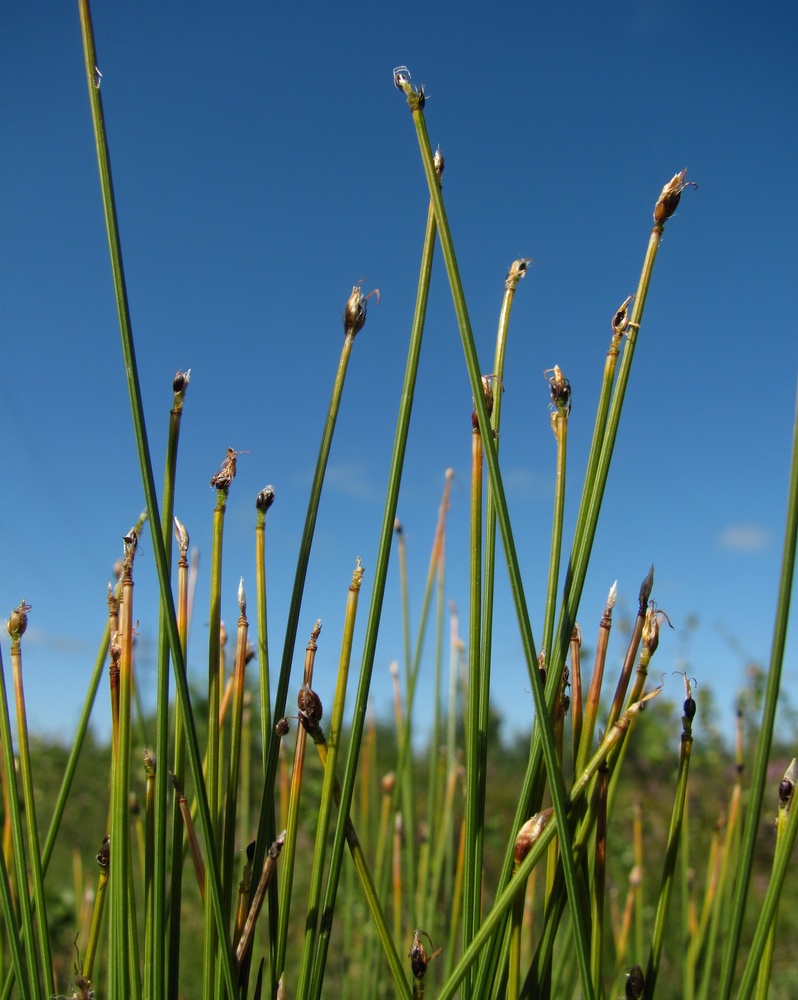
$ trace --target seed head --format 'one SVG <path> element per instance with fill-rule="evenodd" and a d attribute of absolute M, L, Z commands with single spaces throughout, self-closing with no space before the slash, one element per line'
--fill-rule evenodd
<path fill-rule="evenodd" d="M 362 328 L 366 322 L 367 300 L 376 294 L 378 305 L 380 301 L 379 289 L 372 290 L 368 295 L 364 296 L 360 288 L 362 278 L 353 288 L 345 307 L 344 320 L 344 335 L 354 337 Z"/>
<path fill-rule="evenodd" d="M 7 622 L 7 631 L 12 640 L 17 641 L 24 635 L 27 627 L 27 616 L 32 607 L 23 599 L 18 607 L 13 609 Z"/>
<path fill-rule="evenodd" d="M 516 864 L 520 864 L 527 855 L 539 838 L 554 812 L 553 808 L 547 808 L 536 814 L 524 823 L 520 829 L 515 841 L 514 858 Z"/>
<path fill-rule="evenodd" d="M 663 189 L 658 199 L 653 213 L 655 222 L 660 225 L 667 221 L 674 213 L 679 203 L 682 192 L 688 186 L 698 187 L 696 182 L 685 182 L 686 168 L 668 182 Z"/>
<path fill-rule="evenodd" d="M 275 496 L 274 488 L 270 485 L 266 485 L 258 494 L 256 500 L 256 506 L 257 510 L 265 514 L 273 503 Z"/>

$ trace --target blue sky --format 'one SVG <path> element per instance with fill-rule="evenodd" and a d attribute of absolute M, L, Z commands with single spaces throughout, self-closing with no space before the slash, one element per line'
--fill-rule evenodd
<path fill-rule="evenodd" d="M 204 676 L 213 474 L 229 446 L 245 450 L 228 504 L 223 615 L 232 624 L 242 574 L 254 607 L 254 497 L 269 482 L 277 490 L 267 535 L 272 660 L 277 663 L 308 490 L 340 347 L 342 308 L 356 280 L 383 293 L 355 344 L 325 487 L 299 633 L 296 667 L 314 619 L 323 619 L 316 684 L 323 701 L 332 699 L 346 589 L 358 554 L 366 569 L 361 627 L 368 602 L 427 209 L 427 194 L 410 115 L 390 73 L 401 63 L 427 88 L 427 128 L 446 156 L 444 193 L 483 368 L 490 371 L 504 275 L 518 255 L 536 259 L 517 294 L 508 345 L 500 455 L 537 639 L 541 630 L 555 464 L 544 370 L 558 363 L 572 384 L 568 524 L 572 524 L 588 448 L 611 316 L 637 283 L 655 201 L 663 184 L 685 166 L 700 190 L 687 192 L 664 237 L 650 293 L 579 622 L 590 647 L 611 582 L 630 611 L 649 564 L 656 564 L 655 597 L 676 628 L 664 635 L 654 664 L 665 672 L 682 665 L 713 691 L 726 724 L 748 660 L 768 661 L 780 559 L 797 373 L 794 305 L 798 99 L 794 60 L 798 15 L 790 5 L 628 3 L 395 5 L 124 4 L 96 1 L 93 12 L 134 333 L 158 482 L 175 370 L 192 368 L 181 439 L 177 509 L 200 553 L 201 569 L 189 661 L 194 677 Z M 33 605 L 24 651 L 31 725 L 67 736 L 75 723 L 104 623 L 106 585 L 126 531 L 143 507 L 111 283 L 75 4 L 47 2 L 10 8 L 0 43 L 3 103 L 0 424 L 5 484 L 0 528 L 0 610 L 26 600 Z M 466 613 L 470 393 L 446 278 L 437 257 L 399 515 L 409 544 L 415 626 L 446 467 L 456 470 L 448 537 L 448 596 Z M 493 688 L 510 727 L 527 729 L 534 709 L 502 569 Z M 149 536 L 136 559 L 142 688 L 152 683 L 157 620 Z M 390 711 L 390 662 L 403 656 L 394 561 L 374 679 L 376 708 Z M 795 642 L 789 642 L 784 690 L 798 699 Z M 105 689 L 96 710 L 98 731 L 108 731 Z"/>

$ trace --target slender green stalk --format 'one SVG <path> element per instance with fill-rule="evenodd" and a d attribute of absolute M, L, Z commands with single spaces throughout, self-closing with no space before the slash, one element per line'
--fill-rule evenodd
<path fill-rule="evenodd" d="M 263 770 L 266 771 L 266 758 L 272 726 L 269 667 L 267 599 L 265 555 L 265 532 L 266 514 L 273 502 L 275 495 L 273 487 L 267 485 L 258 495 L 256 499 L 257 520 L 256 527 L 256 591 L 259 671 L 261 739 Z"/>
<path fill-rule="evenodd" d="M 695 965 L 690 946 L 692 937 L 697 935 L 698 929 L 696 925 L 694 902 L 692 890 L 692 874 L 690 870 L 690 826 L 689 821 L 690 799 L 687 795 L 684 805 L 679 858 L 680 863 L 681 917 L 682 981 L 683 1000 L 693 1000 L 695 989 Z M 710 862 L 707 866 L 708 874 L 712 869 L 712 856 L 710 852 Z"/>
<path fill-rule="evenodd" d="M 427 800 L 427 845 L 430 864 L 433 860 L 432 853 L 439 825 L 443 818 L 442 801 L 444 793 L 445 761 L 441 753 L 441 691 L 443 671 L 445 624 L 445 546 L 442 538 L 437 566 L 436 577 L 437 601 L 435 659 L 435 675 L 433 691 L 433 717 L 430 735 L 428 762 L 429 785 Z M 424 880 L 419 879 L 416 912 L 423 914 L 422 924 L 428 927 L 437 896 L 431 894 L 430 887 L 432 882 L 439 882 L 440 874 L 430 867 Z"/>
<path fill-rule="evenodd" d="M 604 429 L 599 457 L 595 461 L 595 474 L 586 478 L 581 507 L 586 504 L 583 516 L 578 515 L 578 523 L 582 530 L 575 534 L 564 590 L 559 622 L 557 657 L 552 659 L 555 670 L 564 658 L 579 605 L 610 466 L 636 345 L 655 261 L 665 224 L 678 206 L 682 192 L 689 185 L 685 180 L 686 170 L 674 176 L 662 190 L 654 209 L 654 222 L 630 318 L 626 321 L 624 305 L 613 321 L 613 337 L 621 326 L 626 334 L 626 341 Z"/>
<path fill-rule="evenodd" d="M 342 784 L 342 795 L 330 860 L 330 867 L 322 914 L 322 926 L 311 988 L 311 999 L 320 997 L 329 942 L 329 931 L 332 921 L 344 847 L 346 819 L 350 812 L 360 750 L 388 569 L 392 537 L 407 441 L 425 317 L 434 245 L 435 223 L 429 212 L 422 257 L 418 290 L 389 474 L 374 576 L 374 584 L 367 622 L 359 682 L 354 706 L 352 728 Z"/>
<path fill-rule="evenodd" d="M 735 782 L 731 791 L 718 886 L 713 902 L 710 921 L 702 956 L 703 969 L 697 994 L 700 1000 L 705 1000 L 714 995 L 715 981 L 714 960 L 716 947 L 726 927 L 731 900 L 734 875 L 736 871 L 741 837 L 740 830 L 743 792 L 742 785 L 743 762 L 742 753 L 742 720 L 738 718 L 738 759 Z"/>
<path fill-rule="evenodd" d="M 97 857 L 99 868 L 97 889 L 95 893 L 93 910 L 89 933 L 83 964 L 83 972 L 85 977 L 91 979 L 100 935 L 107 896 L 107 889 L 109 873 L 110 836 L 106 836 Z"/>
<path fill-rule="evenodd" d="M 31 607 L 22 601 L 18 608 L 13 610 L 6 626 L 11 639 L 10 653 L 15 693 L 16 716 L 19 740 L 18 747 L 20 775 L 23 793 L 34 906 L 45 992 L 49 996 L 55 991 L 49 936 L 49 928 L 45 903 L 42 866 L 35 804 L 22 671 L 21 639 L 27 627 L 27 614 Z M 27 881 L 19 881 L 18 888 L 20 895 L 27 893 Z"/>
<path fill-rule="evenodd" d="M 11 886 L 6 865 L 4 852 L 0 851 L 0 898 L 12 964 L 7 978 L 15 978 L 17 983 L 21 1000 L 27 1000 L 31 996 L 26 972 L 24 950 L 18 927 L 18 918 L 15 909 Z"/>
<path fill-rule="evenodd" d="M 145 785 L 144 847 L 141 869 L 144 874 L 144 894 L 145 914 L 144 919 L 145 941 L 144 964 L 144 985 L 153 981 L 155 969 L 155 951 L 160 949 L 152 939 L 151 925 L 154 921 L 155 895 L 161 895 L 154 879 L 155 829 L 156 764 L 155 759 L 149 751 L 144 751 Z M 161 987 L 160 997 L 164 993 Z"/>
<path fill-rule="evenodd" d="M 776 848 L 774 858 L 774 871 L 777 865 L 779 857 L 785 846 L 788 824 L 798 767 L 798 762 L 793 759 L 779 787 L 779 805 L 776 823 Z M 757 1000 L 767 1000 L 769 989 L 776 935 L 777 912 L 775 908 L 760 961 L 757 978 Z M 777 892 L 776 897 L 776 906 L 779 900 Z"/>
<path fill-rule="evenodd" d="M 153 882 L 155 887 L 167 886 L 166 841 L 167 837 L 169 777 L 166 765 L 169 733 L 169 648 L 163 604 L 159 609 L 159 641 L 157 675 L 155 759 L 162 765 L 156 769 L 154 795 Z M 166 893 L 158 889 L 147 896 L 145 904 L 145 1000 L 160 1000 L 164 993 L 166 978 Z M 170 412 L 164 476 L 161 530 L 166 558 L 167 568 L 171 570 L 171 541 L 178 445 L 184 400 L 190 377 L 190 370 L 186 372 L 178 371 L 173 380 L 173 404 Z"/>
<path fill-rule="evenodd" d="M 278 719 L 284 715 L 302 599 L 325 473 L 352 348 L 357 334 L 365 324 L 368 296 L 363 296 L 357 284 L 353 289 L 346 306 L 344 316 L 344 340 L 320 444 L 299 551 L 297 565 L 287 619 L 285 636 L 272 717 Z M 263 864 L 265 844 L 273 842 L 275 828 L 274 807 L 274 788 L 279 756 L 280 740 L 272 729 L 268 735 L 268 745 L 253 867 L 254 872 L 259 872 Z M 270 916 L 276 914 L 276 883 L 270 895 Z M 271 976 L 277 975 L 277 962 L 272 961 Z M 272 992 L 276 986 L 273 978 Z"/>
<path fill-rule="evenodd" d="M 281 975 L 284 971 L 295 864 L 299 809 L 304 769 L 306 741 L 306 729 L 301 724 L 297 729 L 294 762 L 291 778 L 291 785 L 283 860 L 280 870 L 280 907 L 278 919 L 276 961 L 276 974 Z M 317 619 L 306 648 L 303 683 L 298 700 L 300 710 L 307 713 L 312 712 L 317 716 L 321 715 L 320 703 L 312 688 L 313 667 L 317 648 L 317 640 L 321 630 L 321 621 Z"/>
<path fill-rule="evenodd" d="M 479 642 L 476 652 L 479 658 L 478 677 L 478 703 L 473 718 L 477 720 L 475 730 L 477 735 L 476 760 L 472 762 L 473 779 L 474 815 L 478 817 L 472 858 L 466 857 L 466 866 L 473 864 L 481 888 L 483 842 L 487 765 L 487 738 L 490 710 L 490 684 L 494 607 L 496 546 L 496 501 L 489 485 L 485 511 L 484 572 L 482 577 L 481 618 L 478 629 L 472 625 L 473 632 L 479 635 Z M 490 433 L 498 445 L 501 423 L 501 406 L 504 389 L 504 373 L 507 339 L 510 317 L 518 284 L 526 273 L 530 258 L 519 258 L 512 263 L 505 279 L 505 287 L 498 325 L 492 378 L 489 383 L 491 419 Z M 474 912 L 477 923 L 480 915 L 479 889 Z M 481 452 L 480 453 L 480 490 L 482 481 Z M 471 935 L 464 924 L 464 938 Z M 469 774 L 469 789 L 472 778 Z"/>
<path fill-rule="evenodd" d="M 17 790 L 16 773 L 7 697 L 7 691 L 1 651 L 0 652 L 0 742 L 2 746 L 4 770 L 9 787 L 8 806 L 10 812 L 14 864 L 25 961 L 25 974 L 18 982 L 20 992 L 28 996 L 41 996 L 41 984 L 36 953 L 32 905 L 27 889 L 28 879 L 25 851 L 25 844 L 19 798 Z"/>
<path fill-rule="evenodd" d="M 480 725 L 480 692 L 482 680 L 481 635 L 482 545 L 483 450 L 480 429 L 475 420 L 471 435 L 472 449 L 469 533 L 469 606 L 468 669 L 468 692 L 465 765 L 466 771 L 465 835 L 462 941 L 463 950 L 468 946 L 480 921 L 482 880 L 482 854 L 484 827 L 484 813 L 479 810 L 481 800 L 480 789 L 487 750 L 485 736 Z M 471 986 L 469 974 L 464 989 L 464 995 L 469 997 Z M 483 379 L 486 393 L 491 392 L 489 380 Z"/>
<path fill-rule="evenodd" d="M 110 628 L 106 625 L 102 638 L 78 723 L 53 811 L 47 835 L 42 850 L 42 874 L 46 875 L 60 825 L 71 788 L 80 754 L 83 747 L 96 694 L 101 680 L 108 650 Z M 3 1000 L 8 1000 L 16 974 L 13 967 L 8 971 L 1 996 Z M 6 815 L 10 822 L 7 807 Z"/>
<path fill-rule="evenodd" d="M 599 769 L 597 783 L 595 857 L 594 872 L 591 895 L 591 966 L 596 996 L 601 996 L 603 991 L 602 974 L 602 959 L 604 940 L 604 913 L 607 846 L 607 809 L 608 769 L 606 764 Z"/>
<path fill-rule="evenodd" d="M 655 994 L 655 988 L 665 933 L 665 923 L 669 907 L 672 889 L 676 874 L 676 861 L 680 840 L 693 738 L 692 733 L 692 723 L 696 708 L 690 689 L 690 683 L 685 677 L 686 696 L 682 721 L 683 727 L 680 744 L 680 756 L 676 790 L 668 835 L 663 872 L 654 924 L 654 928 L 645 976 L 645 990 L 643 995 L 646 1000 L 652 1000 Z"/>
<path fill-rule="evenodd" d="M 166 979 L 168 1000 L 177 1000 L 178 994 L 179 964 L 181 940 L 180 929 L 184 855 L 183 844 L 184 824 L 178 796 L 173 794 L 169 871 L 171 876 L 170 890 L 169 933 Z M 189 545 L 189 535 L 182 523 L 175 517 L 174 526 L 179 552 L 177 571 L 177 590 L 178 598 L 177 621 L 184 664 L 186 651 L 188 624 L 188 568 L 187 553 Z M 178 700 L 174 708 L 174 754 L 173 775 L 181 785 L 185 778 L 186 743 L 184 729 L 183 714 Z"/>
<path fill-rule="evenodd" d="M 242 730 L 249 628 L 246 613 L 246 600 L 242 577 L 238 591 L 239 618 L 237 624 L 237 638 L 233 679 L 231 739 L 230 759 L 228 768 L 222 852 L 222 878 L 223 904 L 229 913 L 232 907 L 233 873 L 236 831 L 236 818 L 238 806 L 242 750 Z"/>
<path fill-rule="evenodd" d="M 553 369 L 545 373 L 550 385 L 551 402 L 552 408 L 551 423 L 556 442 L 556 466 L 554 502 L 552 524 L 552 536 L 543 629 L 543 649 L 547 658 L 547 662 L 551 662 L 557 589 L 559 581 L 565 498 L 567 442 L 568 418 L 570 411 L 571 386 L 556 364 Z"/>
<path fill-rule="evenodd" d="M 537 728 L 540 733 L 543 755 L 554 807 L 558 815 L 565 817 L 565 792 L 562 774 L 558 766 L 551 723 L 537 666 L 537 659 L 519 565 L 494 441 L 489 435 L 482 440 L 491 486 L 496 498 L 497 512 L 515 606 L 537 714 Z M 481 376 L 472 332 L 441 192 L 437 180 L 419 94 L 411 86 L 408 77 L 397 71 L 394 80 L 407 97 L 412 112 L 429 191 L 434 204 L 439 236 L 448 273 L 478 419 L 480 426 L 489 427 L 490 420 L 481 386 Z M 559 831 L 568 897 L 572 910 L 575 948 L 584 1000 L 592 1000 L 593 995 L 589 972 L 589 936 L 587 928 L 587 904 L 582 886 L 577 878 L 571 850 L 572 836 L 566 822 Z"/>
<path fill-rule="evenodd" d="M 219 672 L 222 650 L 221 634 L 222 630 L 221 611 L 223 533 L 228 492 L 236 472 L 236 449 L 228 448 L 226 456 L 218 471 L 211 479 L 211 486 L 216 488 L 216 501 L 213 518 L 210 588 L 208 659 L 208 686 L 207 691 L 208 707 L 207 744 L 205 758 L 205 785 L 217 844 L 222 840 L 221 806 L 222 728 L 220 718 L 222 677 Z M 218 988 L 216 982 L 216 950 L 219 937 L 212 900 L 208 895 L 205 901 L 203 967 L 203 1000 L 214 1000 Z M 230 885 L 226 883 L 223 859 L 219 857 L 222 874 L 222 908 L 226 922 L 229 917 Z"/>
<path fill-rule="evenodd" d="M 101 82 L 88 0 L 79 0 L 79 6 L 86 75 L 98 160 L 101 190 L 108 237 L 124 360 L 131 406 L 131 412 L 149 521 L 159 525 L 160 520 L 151 459 L 148 444 L 127 297 L 100 87 Z M 186 724 L 188 754 L 196 791 L 199 817 L 206 845 L 209 892 L 220 932 L 224 933 L 225 921 L 221 903 L 220 877 L 215 853 L 213 825 L 202 777 L 201 758 L 185 672 L 185 664 L 177 626 L 166 555 L 161 532 L 153 531 L 151 535 L 161 600 L 166 610 L 166 623 L 177 690 Z M 224 947 L 221 951 L 226 989 L 232 997 L 235 991 L 231 952 Z"/>
<path fill-rule="evenodd" d="M 586 706 L 581 739 L 575 759 L 574 772 L 580 774 L 591 755 L 594 729 L 597 716 L 612 622 L 612 617 L 617 595 L 617 580 L 610 589 L 600 623 L 593 668 Z"/>
<path fill-rule="evenodd" d="M 388 962 L 399 997 L 409 995 L 405 973 L 390 935 L 383 910 L 357 833 L 350 817 L 346 819 L 346 839 L 374 926 Z M 328 774 L 333 773 L 331 762 L 331 749 L 318 722 L 306 716 L 300 720 L 316 747 L 324 769 L 326 783 Z M 332 785 L 333 800 L 340 809 L 341 787 L 337 779 L 333 776 Z M 297 996 L 305 995 L 298 985 Z"/>
<path fill-rule="evenodd" d="M 745 967 L 737 995 L 737 1000 L 748 1000 L 752 993 L 763 962 L 763 958 L 770 935 L 771 929 L 774 925 L 781 894 L 798 832 L 798 821 L 795 814 L 798 810 L 790 809 L 784 827 L 782 836 L 778 839 L 772 872 L 767 891 L 760 910 L 756 929 L 747 958 Z"/>
<path fill-rule="evenodd" d="M 724 946 L 717 1000 L 728 1000 L 738 951 L 744 913 L 753 862 L 757 832 L 780 687 L 795 565 L 796 545 L 798 538 L 798 411 L 797 407 L 794 426 L 786 526 L 777 606 L 765 697 L 756 756 L 753 768 L 743 836 L 742 850 L 732 906 L 730 927 Z"/>
<path fill-rule="evenodd" d="M 130 786 L 133 626 L 133 587 L 132 568 L 138 541 L 138 535 L 132 530 L 124 539 L 123 570 L 119 608 L 119 632 L 116 643 L 112 640 L 112 645 L 118 645 L 119 697 L 118 742 L 113 756 L 111 802 L 111 842 L 113 846 L 110 864 L 110 921 L 109 981 L 116 996 L 127 997 L 132 994 L 130 936 L 131 856 L 129 814 L 129 790 Z"/>
<path fill-rule="evenodd" d="M 405 657 L 405 672 L 406 708 L 403 725 L 397 716 L 397 731 L 402 744 L 399 748 L 399 762 L 397 766 L 397 781 L 395 790 L 401 797 L 403 820 L 410 834 L 404 838 L 405 876 L 411 894 L 416 883 L 415 793 L 414 782 L 414 764 L 410 737 L 416 674 L 413 661 L 410 630 L 410 618 L 405 539 L 397 519 L 396 532 L 403 628 L 403 642 Z M 425 595 L 419 631 L 423 634 L 426 621 L 428 590 Z M 414 900 L 409 898 L 408 903 L 411 923 L 415 920 Z M 401 920 L 401 897 L 397 900 L 396 919 Z"/>
<path fill-rule="evenodd" d="M 343 724 L 343 717 L 360 589 L 364 572 L 358 557 L 348 592 L 337 680 L 330 727 L 329 745 L 324 762 L 324 779 L 318 815 L 313 861 L 311 872 L 304 942 L 296 992 L 298 996 L 304 996 L 311 977 L 319 914 L 328 834 L 337 784 L 336 769 Z"/>

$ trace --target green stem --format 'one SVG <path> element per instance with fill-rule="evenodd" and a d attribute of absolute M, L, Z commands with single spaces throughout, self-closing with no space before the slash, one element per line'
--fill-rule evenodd
<path fill-rule="evenodd" d="M 221 643 L 221 607 L 223 535 L 228 486 L 223 483 L 216 490 L 216 501 L 213 518 L 210 593 L 208 655 L 208 714 L 205 783 L 216 843 L 220 843 L 222 835 L 221 826 L 221 733 L 220 712 L 222 679 L 220 675 Z M 227 935 L 219 932 L 216 925 L 213 901 L 208 893 L 205 901 L 203 968 L 203 1000 L 214 1000 L 216 989 L 216 955 L 219 938 L 225 943 Z M 222 870 L 222 910 L 225 916 L 225 928 L 229 915 L 229 885 L 225 885 L 223 864 L 219 857 Z"/>
<path fill-rule="evenodd" d="M 685 719 L 684 730 L 681 737 L 679 769 L 677 779 L 677 784 L 668 836 L 663 872 L 654 924 L 654 928 L 645 976 L 645 985 L 644 998 L 650 1000 L 655 996 L 655 989 L 665 932 L 665 924 L 668 912 L 673 884 L 676 876 L 676 863 L 680 840 L 692 745 L 692 715 Z"/>
<path fill-rule="evenodd" d="M 748 889 L 753 864 L 760 813 L 779 694 L 789 616 L 798 534 L 798 412 L 797 408 L 794 426 L 786 526 L 777 607 L 760 733 L 749 792 L 740 863 L 736 881 L 729 930 L 724 949 L 717 996 L 719 1000 L 728 1000 L 737 956 Z"/>
<path fill-rule="evenodd" d="M 434 220 L 429 213 L 417 296 L 388 481 L 374 576 L 374 584 L 367 622 L 360 676 L 355 702 L 349 748 L 343 777 L 341 802 L 330 860 L 330 867 L 322 914 L 323 922 L 319 940 L 310 997 L 314 1000 L 320 997 L 345 840 L 346 818 L 350 812 L 366 713 L 389 562 L 390 552 L 407 441 L 425 317 L 434 245 Z"/>
<path fill-rule="evenodd" d="M 319 809 L 313 861 L 311 871 L 304 942 L 296 992 L 297 996 L 305 996 L 312 972 L 314 950 L 318 929 L 318 917 L 321 898 L 328 833 L 337 784 L 336 769 L 342 731 L 344 710 L 359 596 L 364 571 L 358 558 L 348 592 L 340 657 L 330 728 L 329 744 L 324 762 L 324 779 Z"/>
<path fill-rule="evenodd" d="M 159 609 L 159 643 L 157 677 L 155 758 L 157 762 L 154 793 L 155 798 L 153 860 L 153 880 L 156 887 L 166 886 L 168 881 L 166 851 L 168 812 L 169 774 L 166 766 L 169 735 L 169 648 L 163 605 Z M 189 379 L 189 373 L 178 372 L 173 381 L 173 405 L 170 413 L 165 463 L 161 528 L 167 565 L 171 573 L 172 552 L 171 545 L 178 444 L 185 394 Z M 166 892 L 156 890 L 147 901 L 145 917 L 145 955 L 150 956 L 150 962 L 145 964 L 145 999 L 158 1000 L 163 996 L 166 982 Z"/>
<path fill-rule="evenodd" d="M 100 181 L 120 328 L 123 354 L 131 406 L 131 411 L 148 517 L 151 524 L 159 524 L 160 520 L 151 459 L 149 450 L 129 312 L 101 95 L 98 63 L 88 0 L 79 0 L 79 5 L 86 75 L 97 152 Z M 161 600 L 166 609 L 166 623 L 177 690 L 186 725 L 188 754 L 197 797 L 199 819 L 205 841 L 207 861 L 208 889 L 220 933 L 224 933 L 225 923 L 221 902 L 221 890 L 218 863 L 215 855 L 214 830 L 202 776 L 201 756 L 185 673 L 185 664 L 177 626 L 167 560 L 162 536 L 159 531 L 151 531 Z M 222 963 L 226 988 L 232 997 L 235 991 L 232 958 L 229 949 L 223 948 Z"/>
<path fill-rule="evenodd" d="M 2 655 L 0 650 L 0 739 L 3 755 L 3 764 L 8 785 L 8 806 L 11 822 L 13 852 L 19 911 L 22 927 L 22 941 L 26 966 L 24 975 L 17 980 L 20 993 L 26 996 L 41 996 L 41 986 L 35 948 L 35 938 L 31 900 L 27 890 L 28 880 L 22 821 L 16 777 L 17 771 L 14 756 Z M 16 926 L 16 919 L 8 926 Z"/>
<path fill-rule="evenodd" d="M 484 811 L 480 811 L 480 804 L 484 805 L 484 796 L 480 796 L 487 749 L 480 716 L 482 672 L 481 642 L 482 538 L 483 453 L 482 436 L 478 427 L 471 431 L 472 451 L 469 533 L 469 610 L 467 719 L 465 735 L 466 747 L 465 764 L 466 774 L 465 833 L 462 940 L 463 950 L 468 946 L 480 921 L 482 878 L 482 853 L 484 829 Z M 471 985 L 468 981 L 464 989 L 464 995 L 469 997 Z"/>
<path fill-rule="evenodd" d="M 557 759 L 551 722 L 537 666 L 537 659 L 519 565 L 494 440 L 490 436 L 483 438 L 483 447 L 488 468 L 491 487 L 496 497 L 498 522 L 500 527 L 513 597 L 519 621 L 519 626 L 537 714 L 537 728 L 541 735 L 542 751 L 550 786 L 553 805 L 558 816 L 564 817 L 566 799 L 563 778 Z M 437 180 L 426 126 L 417 95 L 408 95 L 430 194 L 434 205 L 439 236 L 448 273 L 479 424 L 485 428 L 491 425 L 482 388 L 479 364 L 442 196 Z M 584 1000 L 592 1000 L 593 996 L 589 965 L 589 935 L 587 925 L 587 905 L 583 887 L 577 877 L 572 855 L 572 834 L 565 822 L 559 831 L 569 903 L 571 907 L 576 956 L 579 967 Z M 405 93 L 412 90 L 408 80 Z"/>

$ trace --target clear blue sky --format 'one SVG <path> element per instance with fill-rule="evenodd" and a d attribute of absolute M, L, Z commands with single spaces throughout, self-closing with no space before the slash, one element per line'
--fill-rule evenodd
<path fill-rule="evenodd" d="M 410 113 L 392 83 L 392 67 L 405 63 L 429 95 L 426 113 L 431 139 L 446 155 L 444 192 L 483 368 L 490 371 L 505 272 L 518 255 L 537 261 L 517 293 L 508 348 L 500 455 L 538 639 L 550 535 L 554 453 L 543 370 L 559 363 L 573 387 L 569 458 L 570 525 L 586 458 L 611 316 L 637 282 L 656 198 L 664 183 L 683 166 L 701 188 L 688 191 L 666 232 L 652 284 L 580 619 L 590 647 L 610 584 L 630 611 L 649 564 L 656 563 L 655 597 L 676 628 L 665 632 L 654 665 L 667 672 L 686 661 L 701 685 L 711 686 L 727 721 L 749 658 L 768 662 L 783 529 L 797 370 L 794 295 L 798 214 L 798 90 L 795 73 L 798 15 L 790 4 L 382 4 L 96 3 L 93 12 L 134 332 L 158 482 L 175 370 L 192 368 L 183 425 L 176 510 L 202 555 L 189 661 L 194 677 L 204 676 L 213 474 L 229 445 L 245 450 L 228 504 L 223 615 L 232 626 L 241 574 L 254 607 L 254 497 L 269 482 L 278 493 L 267 527 L 271 648 L 276 664 L 315 456 L 342 340 L 341 312 L 354 281 L 383 292 L 355 346 L 326 483 L 299 632 L 297 664 L 314 619 L 323 619 L 316 687 L 331 701 L 346 590 L 357 555 L 366 568 L 361 626 L 365 621 L 428 200 Z M 124 534 L 143 507 L 115 312 L 75 4 L 51 1 L 7 10 L 2 39 L 2 263 L 0 416 L 4 485 L 0 532 L 0 608 L 5 614 L 24 597 L 33 605 L 25 648 L 27 694 L 33 728 L 67 735 L 74 725 L 104 623 L 106 586 Z M 448 287 L 438 256 L 400 507 L 413 575 L 415 628 L 445 468 L 456 470 L 448 542 L 448 597 L 467 610 L 466 544 L 471 400 Z M 534 708 L 502 570 L 493 696 L 512 728 L 528 728 Z M 136 560 L 141 686 L 151 685 L 157 624 L 152 553 L 148 534 Z M 377 708 L 390 711 L 389 662 L 402 656 L 394 561 L 373 685 Z M 798 698 L 795 642 L 789 643 L 784 688 Z M 98 703 L 98 730 L 108 731 L 105 687 Z"/>

